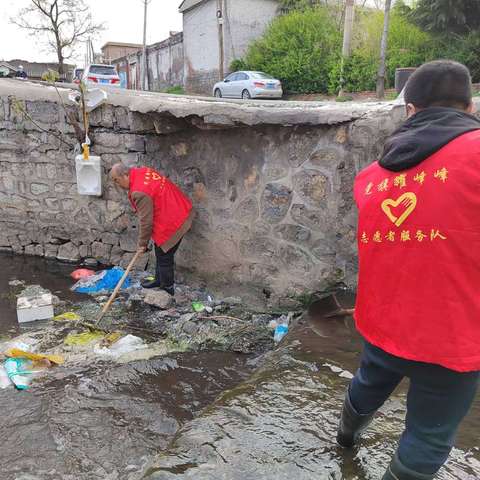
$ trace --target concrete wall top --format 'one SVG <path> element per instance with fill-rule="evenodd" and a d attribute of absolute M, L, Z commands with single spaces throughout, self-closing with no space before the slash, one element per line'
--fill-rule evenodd
<path fill-rule="evenodd" d="M 191 123 L 200 128 L 207 129 L 265 125 L 293 126 L 308 125 L 336 125 L 395 110 L 403 111 L 403 107 L 393 102 L 352 103 L 318 102 L 268 101 L 219 100 L 208 97 L 180 96 L 150 92 L 105 88 L 108 93 L 108 103 L 114 106 L 122 106 L 133 112 L 144 113 L 154 113 L 179 119 L 196 119 Z M 20 100 L 59 102 L 58 95 L 53 87 L 40 82 L 23 82 L 13 79 L 0 79 L 0 97 L 15 97 Z M 58 89 L 65 102 L 69 102 L 68 95 L 72 90 L 64 84 L 58 84 Z"/>

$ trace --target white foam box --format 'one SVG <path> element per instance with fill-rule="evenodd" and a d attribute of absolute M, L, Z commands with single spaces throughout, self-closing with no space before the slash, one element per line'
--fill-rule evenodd
<path fill-rule="evenodd" d="M 17 318 L 19 323 L 25 323 L 53 318 L 54 314 L 52 295 L 48 293 L 32 297 L 19 297 L 17 300 Z"/>

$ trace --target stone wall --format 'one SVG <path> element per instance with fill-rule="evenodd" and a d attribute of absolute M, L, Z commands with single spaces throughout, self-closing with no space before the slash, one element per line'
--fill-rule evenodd
<path fill-rule="evenodd" d="M 147 46 L 147 61 L 148 83 L 150 91 L 163 91 L 169 87 L 180 86 L 184 86 L 184 61 L 183 33 L 173 33 L 166 40 Z M 120 76 L 124 79 L 124 87 L 131 89 L 138 89 L 142 80 L 140 79 L 143 50 L 137 52 L 111 61 L 116 66 Z"/>
<path fill-rule="evenodd" d="M 153 91 L 161 91 L 173 86 L 184 86 L 184 60 L 183 33 L 177 33 L 172 35 L 164 41 L 151 45 L 147 48 L 147 60 L 149 84 L 149 89 Z"/>
<path fill-rule="evenodd" d="M 65 141 L 74 145 L 73 129 L 66 121 L 53 89 L 3 79 L 0 83 L 0 249 L 75 261 L 94 259 L 100 262 L 125 265 L 135 252 L 136 222 L 125 195 L 108 182 L 107 173 L 113 162 L 122 161 L 129 165 L 151 165 L 168 175 L 192 197 L 197 213 L 192 232 L 185 238 L 178 255 L 178 267 L 189 279 L 207 282 L 211 288 L 228 285 L 250 287 L 256 294 L 276 297 L 297 296 L 307 291 L 320 290 L 341 281 L 354 286 L 356 267 L 355 223 L 356 213 L 352 201 L 352 186 L 355 173 L 378 156 L 385 138 L 402 119 L 403 108 L 387 104 L 344 105 L 289 102 L 218 102 L 185 97 L 180 99 L 158 94 L 141 96 L 129 91 L 110 91 L 110 103 L 91 114 L 93 153 L 101 156 L 104 170 L 104 195 L 100 198 L 77 195 L 72 149 L 53 136 L 62 133 Z M 15 112 L 13 95 L 22 101 L 35 124 Z M 148 259 L 146 255 L 139 268 L 145 268 Z"/>

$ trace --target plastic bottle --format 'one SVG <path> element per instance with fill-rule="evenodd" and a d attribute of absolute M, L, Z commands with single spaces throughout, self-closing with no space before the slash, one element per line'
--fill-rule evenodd
<path fill-rule="evenodd" d="M 278 320 L 277 326 L 276 326 L 274 334 L 274 342 L 279 343 L 289 331 L 289 317 L 285 315 L 282 315 Z"/>
<path fill-rule="evenodd" d="M 28 388 L 31 381 L 33 372 L 32 370 L 32 362 L 26 359 L 22 358 L 8 358 L 4 363 L 4 367 L 10 379 L 18 390 L 24 390 Z"/>

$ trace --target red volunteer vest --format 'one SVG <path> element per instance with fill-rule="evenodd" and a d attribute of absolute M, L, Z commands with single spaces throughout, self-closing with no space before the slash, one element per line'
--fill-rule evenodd
<path fill-rule="evenodd" d="M 192 204 L 185 194 L 174 184 L 168 179 L 152 169 L 144 167 L 145 168 L 134 168 L 130 170 L 130 180 L 129 199 L 136 212 L 136 206 L 131 196 L 132 192 L 142 192 L 152 198 L 154 208 L 154 212 L 152 238 L 156 245 L 161 245 L 167 241 L 174 235 L 187 219 L 192 208 Z"/>
<path fill-rule="evenodd" d="M 359 273 L 358 292 L 355 316 L 357 327 L 366 340 L 393 355 L 406 359 L 436 364 L 461 372 L 480 370 L 480 131 L 476 130 L 457 138 L 414 168 L 397 173 L 383 169 L 375 162 L 358 175 L 355 182 L 355 198 L 359 211 L 358 241 L 359 253 Z"/>

